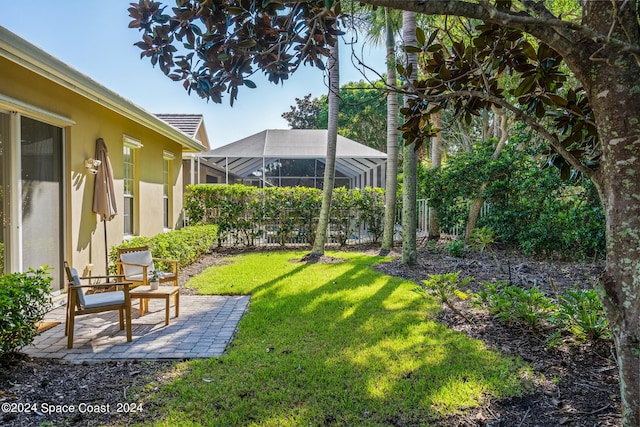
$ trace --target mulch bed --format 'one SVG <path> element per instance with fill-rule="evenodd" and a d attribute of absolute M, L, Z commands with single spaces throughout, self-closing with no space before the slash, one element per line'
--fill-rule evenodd
<path fill-rule="evenodd" d="M 437 319 L 453 329 L 463 332 L 505 355 L 519 357 L 533 368 L 533 377 L 526 379 L 529 391 L 523 396 L 502 400 L 487 400 L 479 407 L 434 423 L 439 426 L 519 426 L 523 427 L 590 426 L 621 426 L 618 375 L 612 342 L 578 343 L 570 341 L 550 349 L 543 334 L 523 327 L 502 324 L 487 314 L 470 306 L 468 302 L 458 302 L 455 307 L 459 314 L 445 306 Z M 528 257 L 506 248 L 498 249 L 482 254 L 471 252 L 460 258 L 449 256 L 443 246 L 420 249 L 417 266 L 408 267 L 397 260 L 379 265 L 380 271 L 420 283 L 431 275 L 460 271 L 460 278 L 474 277 L 466 292 L 478 292 L 483 281 L 506 280 L 525 288 L 535 286 L 549 296 L 576 287 L 586 289 L 592 286 L 603 269 L 603 264 L 598 262 L 580 263 L 557 260 L 545 260 Z"/>
<path fill-rule="evenodd" d="M 390 426 L 416 425 L 509 427 L 594 426 L 621 426 L 617 369 L 611 343 L 603 342 L 584 344 L 570 342 L 551 348 L 547 346 L 544 337 L 534 331 L 502 324 L 465 303 L 455 306 L 461 315 L 445 307 L 437 319 L 454 329 L 463 332 L 505 355 L 519 357 L 531 366 L 533 373 L 527 380 L 528 390 L 524 396 L 501 400 L 487 399 L 478 407 L 445 419 L 431 420 L 387 420 Z M 131 395 L 133 389 L 152 382 L 161 384 L 171 380 L 172 369 L 176 362 L 158 361 L 123 361 L 76 365 L 52 360 L 19 355 L 11 359 L 0 360 L 0 404 L 41 404 L 37 412 L 3 411 L 0 415 L 0 424 L 8 426 L 39 426 L 45 421 L 55 425 L 81 426 L 102 425 L 125 425 L 132 422 L 146 420 L 144 409 L 127 414 L 115 412 L 115 404 L 134 401 L 145 405 L 144 396 Z M 549 294 L 576 286 L 588 287 L 602 270 L 601 263 L 575 263 L 534 259 L 506 249 L 500 249 L 482 254 L 472 253 L 462 258 L 451 257 L 441 246 L 420 249 L 418 265 L 410 267 L 404 265 L 397 259 L 398 251 L 392 251 L 393 261 L 381 264 L 377 268 L 388 274 L 420 282 L 432 274 L 460 271 L 460 278 L 474 276 L 470 291 L 476 290 L 482 281 L 508 280 L 526 287 L 536 286 Z M 210 266 L 225 263 L 227 254 L 242 252 L 238 250 L 222 250 L 206 256 L 181 272 L 179 281 L 183 294 L 196 293 L 184 286 L 187 280 Z M 58 413 L 42 414 L 42 403 L 62 405 L 110 405 L 110 411 L 105 413 L 65 414 Z M 372 245 L 348 249 L 377 255 L 378 249 Z M 336 262 L 336 258 L 326 257 L 318 262 Z"/>

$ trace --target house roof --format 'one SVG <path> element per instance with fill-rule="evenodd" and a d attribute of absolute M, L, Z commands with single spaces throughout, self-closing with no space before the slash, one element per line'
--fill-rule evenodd
<path fill-rule="evenodd" d="M 0 25 L 0 55 L 45 78 L 61 86 L 101 105 L 144 126 L 170 138 L 181 144 L 186 151 L 200 152 L 207 148 L 201 142 L 159 118 L 116 93 L 98 83 L 89 77 L 4 28 Z"/>
<path fill-rule="evenodd" d="M 199 142 L 208 149 L 210 146 L 207 132 L 205 128 L 204 117 L 202 114 L 183 114 L 161 113 L 156 113 L 155 116 L 168 123 Z"/>
<path fill-rule="evenodd" d="M 155 116 L 177 128 L 192 138 L 196 138 L 198 130 L 203 122 L 203 114 L 181 114 L 155 113 Z"/>
<path fill-rule="evenodd" d="M 239 176 L 246 177 L 262 167 L 263 163 L 269 163 L 278 159 L 325 159 L 327 147 L 327 130 L 287 129 L 272 129 L 263 131 L 223 146 L 200 154 L 222 167 L 228 166 L 229 171 Z M 350 177 L 358 176 L 386 162 L 387 155 L 379 151 L 342 136 L 338 135 L 336 151 L 336 169 Z"/>

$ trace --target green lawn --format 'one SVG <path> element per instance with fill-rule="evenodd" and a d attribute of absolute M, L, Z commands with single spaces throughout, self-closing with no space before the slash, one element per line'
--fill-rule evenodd
<path fill-rule="evenodd" d="M 231 264 L 210 268 L 188 283 L 202 294 L 252 294 L 250 308 L 240 323 L 236 337 L 224 356 L 216 359 L 195 360 L 179 364 L 172 380 L 151 394 L 146 416 L 158 425 L 206 425 L 315 426 L 319 425 L 376 426 L 400 424 L 427 425 L 435 419 L 477 404 L 486 396 L 503 397 L 521 392 L 519 380 L 523 365 L 490 351 L 482 344 L 430 320 L 439 309 L 435 302 L 414 292 L 415 284 L 377 272 L 371 266 L 385 259 L 353 253 L 327 253 L 346 260 L 342 264 L 306 264 L 298 261 L 306 252 L 264 252 L 233 257 Z"/>

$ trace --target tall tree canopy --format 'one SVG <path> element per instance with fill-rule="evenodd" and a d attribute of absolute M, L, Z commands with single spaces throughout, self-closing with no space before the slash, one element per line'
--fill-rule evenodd
<path fill-rule="evenodd" d="M 308 94 L 301 98 L 295 98 L 295 105 L 290 107 L 290 111 L 286 112 L 281 115 L 288 123 L 292 129 L 326 129 L 326 122 L 324 127 L 321 126 L 318 120 L 318 116 L 322 113 L 324 107 L 320 99 L 316 98 L 311 98 L 312 94 Z"/>
<path fill-rule="evenodd" d="M 386 151 L 386 101 L 384 97 L 385 82 L 376 82 L 372 84 L 361 81 L 348 83 L 340 87 L 339 99 L 340 109 L 338 117 L 338 134 L 381 151 Z M 311 98 L 311 94 L 301 98 L 295 98 L 296 105 L 282 115 L 292 128 L 321 129 L 327 129 L 329 113 L 328 102 L 328 95 L 323 95 L 318 98 Z"/>
<path fill-rule="evenodd" d="M 456 39 L 452 51 L 438 45 L 432 34 L 417 31 L 417 43 L 406 50 L 432 52 L 433 56 L 425 68 L 431 75 L 403 88 L 414 98 L 405 110 L 406 120 L 403 131 L 408 140 L 433 133 L 429 115 L 448 101 L 466 118 L 488 107 L 505 108 L 543 135 L 562 160 L 592 179 L 598 189 L 606 217 L 606 270 L 599 279 L 598 289 L 609 320 L 616 347 L 620 378 L 623 424 L 628 427 L 640 425 L 640 178 L 640 27 L 638 17 L 639 0 L 580 1 L 575 4 L 575 13 L 562 15 L 554 11 L 555 1 L 511 0 L 361 0 L 360 3 L 432 15 L 449 15 L 478 20 L 483 37 L 471 44 Z M 237 98 L 239 86 L 255 87 L 249 76 L 261 69 L 273 83 L 282 82 L 301 65 L 308 63 L 321 67 L 340 30 L 341 4 L 340 0 L 180 0 L 170 12 L 156 2 L 141 0 L 129 9 L 133 20 L 130 26 L 142 30 L 142 56 L 147 57 L 172 79 L 183 82 L 186 89 L 219 103 L 227 91 L 231 102 Z M 505 87 L 493 78 L 494 73 L 511 72 L 518 82 L 514 88 Z M 565 87 L 563 62 L 580 84 L 575 87 Z M 548 118 L 554 125 L 544 126 Z M 437 72 L 440 81 L 432 79 Z"/>

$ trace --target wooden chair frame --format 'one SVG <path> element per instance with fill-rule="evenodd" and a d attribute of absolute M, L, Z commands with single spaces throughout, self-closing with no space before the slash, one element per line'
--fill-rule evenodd
<path fill-rule="evenodd" d="M 121 255 L 123 254 L 137 252 L 150 252 L 148 246 L 139 246 L 141 247 L 123 248 L 117 248 L 117 270 L 119 276 L 125 277 L 125 280 L 132 282 L 135 287 L 140 285 L 149 286 L 149 275 L 147 270 L 148 266 L 147 265 L 128 263 L 121 261 Z M 173 282 L 174 286 L 178 286 L 178 261 L 169 259 L 157 258 L 152 258 L 152 262 L 159 262 L 169 264 L 171 265 L 171 274 L 172 275 L 158 278 L 160 284 L 167 282 Z M 140 281 L 125 276 L 124 269 L 125 265 L 137 266 L 142 268 L 142 280 Z"/>
<path fill-rule="evenodd" d="M 130 282 L 126 281 L 122 281 L 103 283 L 95 283 L 84 285 L 79 285 L 75 284 L 74 278 L 68 263 L 64 260 L 64 266 L 68 280 L 67 317 L 66 315 L 65 335 L 67 335 L 67 348 L 73 348 L 73 341 L 75 321 L 76 316 L 109 311 L 118 310 L 119 314 L 119 322 L 120 330 L 126 329 L 127 343 L 132 341 L 131 313 Z M 77 292 L 81 292 L 83 288 L 110 288 L 114 286 L 121 289 L 124 293 L 124 300 L 122 303 L 102 305 L 96 307 L 86 308 L 82 308 Z M 123 276 L 85 276 L 77 278 L 81 280 L 121 278 Z"/>

